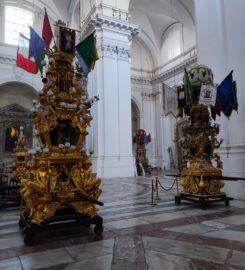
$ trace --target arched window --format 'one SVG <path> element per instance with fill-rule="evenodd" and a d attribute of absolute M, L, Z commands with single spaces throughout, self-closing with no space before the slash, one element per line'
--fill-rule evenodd
<path fill-rule="evenodd" d="M 169 27 L 164 33 L 162 38 L 163 38 L 162 48 L 161 53 L 163 61 L 168 61 L 174 58 L 179 55 L 183 52 L 183 36 L 182 24 L 180 23 L 175 23 Z"/>
<path fill-rule="evenodd" d="M 21 33 L 25 35 L 25 36 L 29 38 L 30 34 L 29 27 L 33 25 L 33 13 L 25 9 L 13 6 L 10 6 L 6 5 L 5 8 L 5 43 L 11 44 L 14 45 L 18 45 L 19 41 L 19 33 Z"/>

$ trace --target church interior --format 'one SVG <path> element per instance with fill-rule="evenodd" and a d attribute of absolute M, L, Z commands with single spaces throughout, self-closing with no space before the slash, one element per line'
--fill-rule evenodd
<path fill-rule="evenodd" d="M 177 269 L 209 269 L 236 270 L 245 269 L 245 148 L 244 133 L 245 127 L 244 76 L 245 64 L 244 57 L 245 39 L 243 31 L 245 2 L 241 0 L 59 0 L 0 0 L 0 214 L 0 269 L 18 270 L 37 269 L 85 269 L 104 270 L 137 269 L 142 270 Z"/>

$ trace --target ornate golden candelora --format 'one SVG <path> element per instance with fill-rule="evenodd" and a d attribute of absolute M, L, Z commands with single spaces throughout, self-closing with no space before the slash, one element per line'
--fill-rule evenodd
<path fill-rule="evenodd" d="M 192 87 L 193 104 L 190 113 L 189 122 L 182 130 L 182 135 L 180 139 L 180 144 L 182 148 L 183 158 L 183 162 L 181 172 L 181 183 L 184 193 L 199 195 L 220 195 L 225 194 L 219 190 L 224 186 L 224 181 L 222 180 L 222 163 L 218 154 L 214 153 L 215 148 L 219 147 L 223 140 L 217 140 L 217 135 L 219 132 L 219 124 L 211 124 L 211 121 L 208 106 L 202 104 L 198 104 L 199 100 L 201 86 L 202 84 L 213 85 L 213 75 L 211 69 L 203 65 L 195 65 L 190 68 L 187 74 Z M 215 167 L 211 160 L 215 160 L 217 164 Z"/>
<path fill-rule="evenodd" d="M 102 180 L 93 176 L 91 168 L 91 162 L 83 148 L 85 142 L 85 138 L 88 134 L 86 129 L 92 119 L 90 111 L 94 98 L 89 98 L 87 92 L 83 87 L 81 83 L 81 74 L 74 72 L 73 60 L 75 55 L 74 49 L 71 53 L 65 53 L 59 47 L 47 52 L 49 60 L 48 69 L 46 76 L 43 80 L 43 87 L 39 102 L 34 100 L 33 103 L 34 107 L 33 110 L 35 130 L 39 145 L 30 151 L 33 157 L 28 166 L 25 174 L 21 174 L 16 173 L 21 182 L 21 195 L 25 203 L 26 209 L 28 216 L 29 222 L 33 224 L 38 224 L 50 218 L 55 216 L 57 210 L 67 208 L 72 209 L 77 213 L 82 213 L 94 217 L 97 211 L 95 204 L 101 193 L 100 185 Z"/>

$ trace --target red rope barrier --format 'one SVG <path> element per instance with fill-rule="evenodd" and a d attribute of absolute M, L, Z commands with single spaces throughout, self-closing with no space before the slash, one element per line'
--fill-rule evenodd
<path fill-rule="evenodd" d="M 173 187 L 175 183 L 176 179 L 174 179 L 174 181 L 171 187 L 169 188 L 164 188 L 161 184 L 158 178 L 156 180 L 159 184 L 161 188 L 165 191 L 170 191 Z"/>

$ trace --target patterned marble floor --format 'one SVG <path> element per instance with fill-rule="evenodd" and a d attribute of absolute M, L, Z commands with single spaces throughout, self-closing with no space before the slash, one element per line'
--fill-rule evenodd
<path fill-rule="evenodd" d="M 23 236 L 18 226 L 19 209 L 0 209 L 0 268 L 5 270 L 36 269 L 61 270 L 65 269 L 114 270 L 142 270 L 197 269 L 232 270 L 245 269 L 245 201 L 232 200 L 229 207 L 225 207 L 223 203 L 212 204 L 204 211 L 197 205 L 184 200 L 181 205 L 175 206 L 174 202 L 175 188 L 167 192 L 159 190 L 160 199 L 155 206 L 151 206 L 151 180 L 154 176 L 146 178 L 109 179 L 103 181 L 103 193 L 100 199 L 105 203 L 98 213 L 104 218 L 104 233 L 100 236 L 96 236 L 91 228 L 83 228 L 62 236 L 56 236 L 45 234 L 38 235 L 34 246 L 28 247 L 24 245 Z M 173 180 L 160 177 L 162 185 L 169 188 L 172 184 Z"/>

